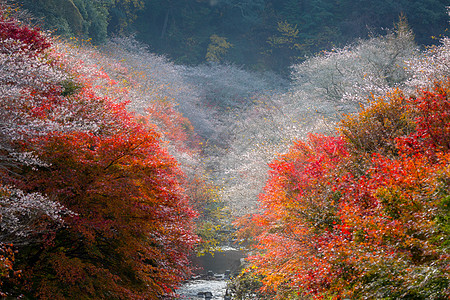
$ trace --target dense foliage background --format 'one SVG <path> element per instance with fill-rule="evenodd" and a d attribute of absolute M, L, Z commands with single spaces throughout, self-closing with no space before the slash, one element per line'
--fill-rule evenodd
<path fill-rule="evenodd" d="M 419 44 L 427 45 L 438 42 L 432 37 L 438 37 L 444 33 L 448 26 L 446 11 L 447 0 L 410 1 L 406 0 L 397 1 L 317 0 L 306 1 L 302 0 L 192 0 L 188 1 L 176 0 L 105 0 L 99 1 L 77 0 L 22 0 L 24 7 L 42 21 L 45 28 L 56 30 L 56 34 L 68 37 L 76 36 L 84 39 L 91 38 L 95 44 L 102 44 L 107 38 L 123 34 L 135 34 L 138 40 L 149 45 L 152 52 L 166 55 L 178 63 L 194 65 L 210 60 L 231 62 L 258 70 L 273 70 L 286 72 L 289 65 L 322 50 L 329 50 L 336 46 L 340 47 L 357 39 L 380 33 L 383 28 L 391 28 L 401 13 L 406 16 Z"/>

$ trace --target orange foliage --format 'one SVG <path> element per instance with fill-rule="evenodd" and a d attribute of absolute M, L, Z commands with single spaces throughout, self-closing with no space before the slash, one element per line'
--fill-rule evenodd
<path fill-rule="evenodd" d="M 450 256 L 448 250 L 448 229 L 449 212 L 448 205 L 450 182 L 449 172 L 450 160 L 449 144 L 450 128 L 448 92 L 450 81 L 436 86 L 436 90 L 423 92 L 406 101 L 400 93 L 394 93 L 376 101 L 358 115 L 345 119 L 341 126 L 342 137 L 309 136 L 307 142 L 297 142 L 287 154 L 281 156 L 271 164 L 270 178 L 261 197 L 261 214 L 253 216 L 253 224 L 259 227 L 257 231 L 256 255 L 251 257 L 249 270 L 263 276 L 264 290 L 280 291 L 287 288 L 299 294 L 317 299 L 363 298 L 368 297 L 388 298 L 411 297 L 419 299 L 446 299 L 450 294 Z M 247 225 L 243 231 L 252 227 Z"/>

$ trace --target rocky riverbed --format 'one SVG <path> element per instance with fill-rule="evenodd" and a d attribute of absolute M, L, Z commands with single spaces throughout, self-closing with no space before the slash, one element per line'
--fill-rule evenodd
<path fill-rule="evenodd" d="M 198 270 L 196 275 L 182 286 L 177 292 L 178 296 L 177 300 L 195 300 L 202 299 L 221 300 L 225 299 L 227 283 L 229 277 L 235 275 L 239 272 L 244 254 L 241 250 L 230 247 L 225 247 L 211 254 L 209 253 L 203 256 L 192 258 L 193 263 Z M 211 293 L 212 297 L 208 296 L 206 293 Z"/>
<path fill-rule="evenodd" d="M 207 298 L 213 300 L 223 300 L 225 296 L 226 292 L 227 280 L 192 280 L 182 286 L 178 292 L 179 298 L 178 296 L 177 300 L 191 300 L 206 299 L 204 292 L 209 292 L 212 294 L 212 298 Z"/>

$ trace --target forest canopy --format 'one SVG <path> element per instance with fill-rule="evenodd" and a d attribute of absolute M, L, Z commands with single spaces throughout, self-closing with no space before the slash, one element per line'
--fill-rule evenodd
<path fill-rule="evenodd" d="M 226 39 L 232 46 L 223 53 L 223 60 L 256 69 L 285 70 L 291 64 L 299 61 L 321 50 L 330 50 L 334 47 L 340 47 L 358 39 L 381 33 L 383 28 L 391 28 L 401 14 L 406 16 L 419 44 L 428 45 L 438 42 L 435 38 L 443 35 L 448 27 L 446 10 L 447 0 L 410 1 L 406 0 L 397 1 L 319 0 L 310 1 L 296 0 L 215 0 L 191 1 L 171 0 L 167 1 L 133 0 L 114 0 L 100 1 L 78 0 L 22 0 L 23 7 L 29 10 L 36 19 L 41 21 L 44 28 L 53 30 L 59 35 L 84 39 L 91 39 L 96 44 L 104 43 L 107 38 L 123 34 L 134 34 L 140 41 L 149 45 L 152 52 L 167 55 L 178 63 L 194 65 L 204 62 L 209 58 L 208 50 L 214 42 L 210 38 Z"/>

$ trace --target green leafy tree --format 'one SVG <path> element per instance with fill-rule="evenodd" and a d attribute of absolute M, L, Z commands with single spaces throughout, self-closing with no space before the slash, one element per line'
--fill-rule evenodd
<path fill-rule="evenodd" d="M 43 24 L 43 27 L 55 31 L 56 34 L 66 38 L 75 37 L 85 39 L 91 39 L 96 44 L 104 42 L 107 37 L 108 15 L 108 9 L 112 3 L 111 1 L 102 2 L 81 0 L 25 0 L 23 3 L 23 8 L 27 9 L 34 17 L 39 22 Z"/>
<path fill-rule="evenodd" d="M 109 0 L 113 2 L 109 7 L 109 13 L 108 32 L 115 34 L 121 34 L 129 32 L 133 30 L 133 26 L 134 22 L 137 18 L 139 13 L 144 9 L 148 1 L 144 0 Z"/>
<path fill-rule="evenodd" d="M 209 62 L 214 62 L 218 63 L 222 61 L 223 61 L 223 57 L 227 52 L 229 48 L 233 47 L 233 45 L 227 41 L 227 39 L 223 37 L 218 36 L 214 34 L 210 38 L 211 42 L 208 46 L 206 56 L 206 60 Z"/>

